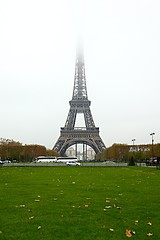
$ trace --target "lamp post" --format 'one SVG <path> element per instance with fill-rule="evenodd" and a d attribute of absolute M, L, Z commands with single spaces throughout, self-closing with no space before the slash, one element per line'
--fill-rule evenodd
<path fill-rule="evenodd" d="M 135 151 L 134 146 L 134 142 L 135 144 L 136 139 L 132 139 L 133 145 L 133 153 Z"/>
<path fill-rule="evenodd" d="M 132 138 L 133 145 L 132 149 L 133 148 L 132 152 L 133 152 L 131 159 L 133 162 L 134 165 L 135 156 L 134 151 L 135 153 L 134 144 L 136 140 L 137 139 L 133 139 Z"/>
<path fill-rule="evenodd" d="M 136 139 L 132 139 L 133 145 L 134 147 L 134 141 L 135 143 Z"/>
<path fill-rule="evenodd" d="M 153 136 L 156 134 L 154 133 L 149 134 L 151 135 L 152 139 L 152 161 L 153 163 L 154 153 L 153 148 L 154 140 Z"/>

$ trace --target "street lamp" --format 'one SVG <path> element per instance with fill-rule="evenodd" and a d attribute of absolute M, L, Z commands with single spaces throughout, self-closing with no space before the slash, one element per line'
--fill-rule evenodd
<path fill-rule="evenodd" d="M 132 158 L 134 159 L 135 157 L 135 153 L 134 155 L 135 149 L 134 148 L 134 144 L 136 140 L 137 139 L 132 139 L 133 145 L 133 151 L 132 149 L 133 154 Z"/>
<path fill-rule="evenodd" d="M 154 154 L 153 147 L 154 141 L 153 136 L 156 134 L 154 133 L 149 134 L 151 135 L 152 139 L 152 162 L 153 160 Z"/>
<path fill-rule="evenodd" d="M 134 141 L 135 143 L 136 139 L 132 139 L 133 145 L 134 147 Z"/>

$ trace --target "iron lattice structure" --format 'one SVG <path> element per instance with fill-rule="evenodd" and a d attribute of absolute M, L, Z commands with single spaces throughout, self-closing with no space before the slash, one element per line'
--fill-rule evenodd
<path fill-rule="evenodd" d="M 95 124 L 90 109 L 91 101 L 88 100 L 86 81 L 85 68 L 83 55 L 79 52 L 76 58 L 75 71 L 75 72 L 73 92 L 72 99 L 73 100 L 69 101 L 70 107 L 67 119 L 63 128 L 61 128 L 60 135 L 60 136 L 54 146 L 53 149 L 54 150 L 61 153 L 63 155 L 67 149 L 71 146 L 75 144 L 85 144 L 91 147 L 96 153 L 101 152 L 106 148 L 104 143 L 99 135 L 99 128 L 94 126 L 96 125 Z M 79 127 L 75 127 L 76 117 L 78 113 L 80 113 L 84 114 L 85 128 Z"/>

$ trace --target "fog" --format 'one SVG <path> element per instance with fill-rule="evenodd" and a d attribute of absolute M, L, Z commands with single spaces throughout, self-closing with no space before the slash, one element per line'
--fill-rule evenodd
<path fill-rule="evenodd" d="M 150 133 L 155 132 L 155 143 L 160 142 L 160 112 L 158 107 L 160 83 L 160 73 L 159 69 L 160 63 L 160 2 L 155 0 L 120 1 L 92 0 L 81 1 L 65 0 L 54 1 L 47 0 L 43 1 L 33 0 L 24 1 L 18 0 L 1 0 L 0 5 L 0 82 L 1 114 L 0 137 L 12 139 L 27 144 L 40 144 L 52 149 L 60 134 L 60 127 L 64 126 L 69 110 L 69 102 L 72 97 L 77 43 L 83 45 L 85 62 L 88 97 L 91 102 L 91 110 L 96 126 L 100 128 L 100 135 L 106 146 L 110 146 L 114 143 L 124 143 L 131 144 L 134 137 L 136 139 L 135 144 L 151 143 Z"/>

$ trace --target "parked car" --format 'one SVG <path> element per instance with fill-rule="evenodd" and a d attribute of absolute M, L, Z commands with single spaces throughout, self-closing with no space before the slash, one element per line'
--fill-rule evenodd
<path fill-rule="evenodd" d="M 105 161 L 102 163 L 106 164 L 112 164 L 112 165 L 116 164 L 116 163 L 110 160 Z"/>
<path fill-rule="evenodd" d="M 78 162 L 72 161 L 74 162 L 69 161 L 71 162 L 66 162 L 66 165 L 69 166 L 80 166 L 80 163 Z"/>
<path fill-rule="evenodd" d="M 3 163 L 11 163 L 11 161 L 9 160 L 4 160 Z"/>
<path fill-rule="evenodd" d="M 0 165 L 4 164 L 3 161 L 0 160 Z"/>

